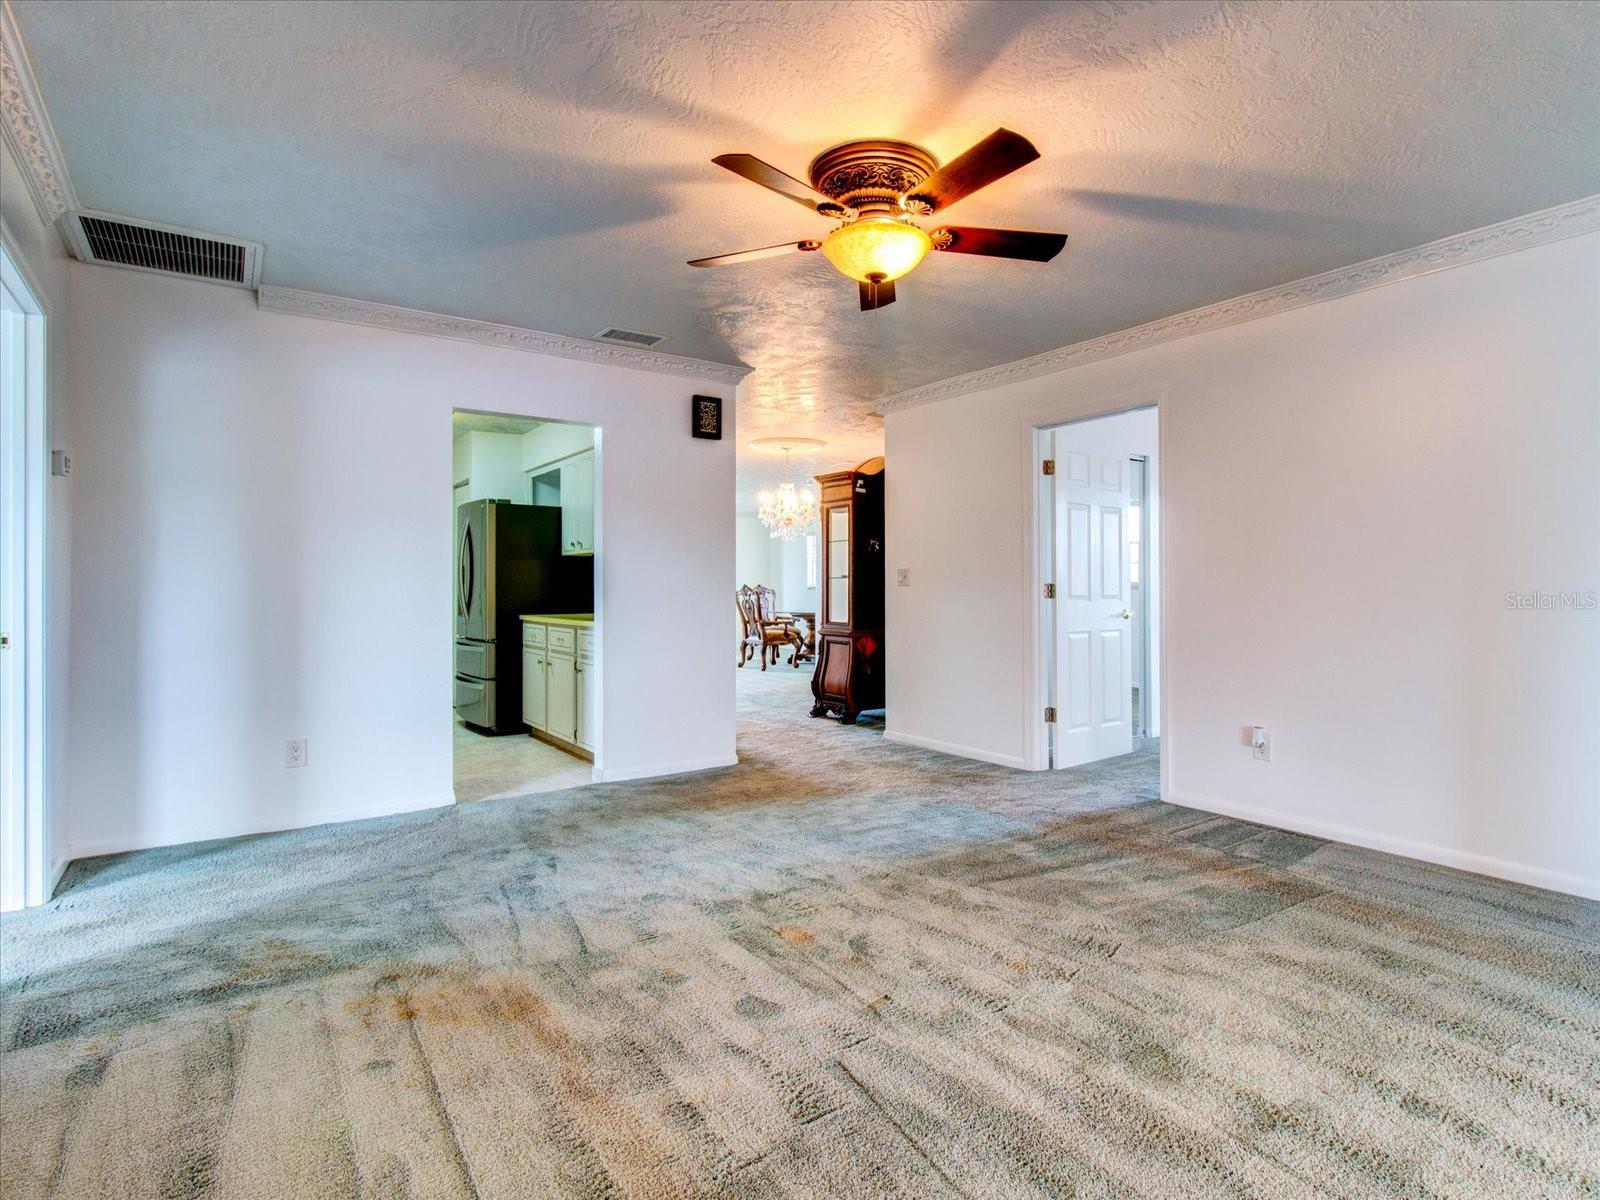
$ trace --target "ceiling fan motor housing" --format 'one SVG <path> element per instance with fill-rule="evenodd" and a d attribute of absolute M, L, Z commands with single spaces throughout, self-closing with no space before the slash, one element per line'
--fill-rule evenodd
<path fill-rule="evenodd" d="M 938 162 L 927 150 L 913 144 L 891 140 L 859 140 L 841 144 L 821 153 L 811 163 L 809 173 L 813 186 L 832 200 L 843 210 L 849 210 L 858 215 L 897 215 L 911 211 L 925 216 L 933 207 L 925 203 L 919 208 L 903 201 L 938 168 Z"/>

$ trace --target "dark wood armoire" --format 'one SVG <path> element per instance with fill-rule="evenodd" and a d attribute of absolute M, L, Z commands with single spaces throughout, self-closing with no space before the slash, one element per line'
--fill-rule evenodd
<path fill-rule="evenodd" d="M 810 712 L 813 718 L 835 713 L 844 724 L 853 723 L 862 711 L 881 709 L 885 703 L 884 658 L 885 588 L 884 525 L 884 459 L 869 459 L 854 469 L 818 476 L 821 567 L 816 665 L 812 685 L 815 702 Z"/>

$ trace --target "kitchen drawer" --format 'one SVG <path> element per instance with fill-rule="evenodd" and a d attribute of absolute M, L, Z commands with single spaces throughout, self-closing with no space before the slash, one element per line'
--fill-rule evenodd
<path fill-rule="evenodd" d="M 495 645 L 492 643 L 462 640 L 455 643 L 455 660 L 454 667 L 456 675 L 473 677 L 480 679 L 492 679 L 496 677 Z"/>
<path fill-rule="evenodd" d="M 547 627 L 543 625 L 524 622 L 523 627 L 523 646 L 544 646 L 546 642 Z"/>
<path fill-rule="evenodd" d="M 460 719 L 470 724 L 490 729 L 496 725 L 495 687 L 480 680 L 457 677 L 454 686 L 454 709 Z"/>
<path fill-rule="evenodd" d="M 593 628 L 583 628 L 578 631 L 578 649 L 581 654 L 593 657 L 596 644 L 596 635 Z"/>
<path fill-rule="evenodd" d="M 576 631 L 570 626 L 549 626 L 548 631 L 548 647 L 550 651 L 571 653 L 575 650 L 576 642 Z"/>

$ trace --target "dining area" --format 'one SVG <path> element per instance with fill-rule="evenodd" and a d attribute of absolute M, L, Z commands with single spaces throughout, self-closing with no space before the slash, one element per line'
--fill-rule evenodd
<path fill-rule="evenodd" d="M 814 662 L 816 653 L 816 614 L 812 612 L 778 610 L 776 590 L 763 584 L 744 584 L 737 589 L 735 597 L 739 620 L 738 665 L 742 669 L 748 661 L 758 661 L 763 672 L 770 665 L 776 666 L 784 654 L 788 654 L 788 665 L 798 670 L 802 663 Z"/>

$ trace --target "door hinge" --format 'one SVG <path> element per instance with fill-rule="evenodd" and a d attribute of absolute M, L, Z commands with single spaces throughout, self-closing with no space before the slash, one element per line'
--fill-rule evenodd
<path fill-rule="evenodd" d="M 1042 463 L 1042 473 L 1046 476 L 1053 476 L 1055 473 L 1055 459 L 1045 459 Z"/>
<path fill-rule="evenodd" d="M 1052 724 L 1056 722 L 1056 709 L 1053 707 L 1045 707 L 1045 723 Z"/>
<path fill-rule="evenodd" d="M 1045 599 L 1056 599 L 1056 585 L 1052 582 L 1044 584 L 1043 593 Z"/>

